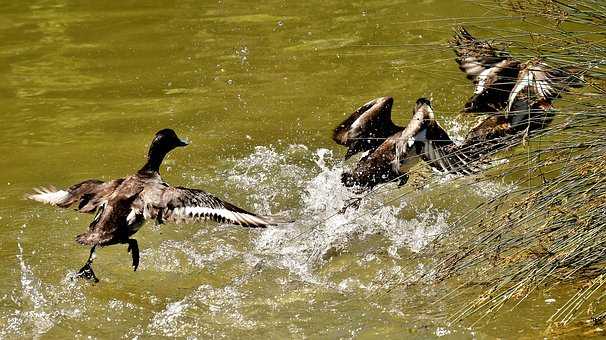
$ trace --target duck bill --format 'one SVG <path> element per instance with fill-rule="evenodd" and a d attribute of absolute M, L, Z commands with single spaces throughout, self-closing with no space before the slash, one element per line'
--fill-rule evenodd
<path fill-rule="evenodd" d="M 183 139 L 179 139 L 178 147 L 179 145 L 179 147 L 183 147 L 189 145 L 189 142 Z"/>

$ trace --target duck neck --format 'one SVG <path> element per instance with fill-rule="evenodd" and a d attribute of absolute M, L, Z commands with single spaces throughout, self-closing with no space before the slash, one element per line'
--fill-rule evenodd
<path fill-rule="evenodd" d="M 159 173 L 159 170 L 164 158 L 168 152 L 167 150 L 151 147 L 148 153 L 148 157 L 147 161 L 143 167 L 139 171 L 139 173 L 147 173 L 152 172 Z"/>

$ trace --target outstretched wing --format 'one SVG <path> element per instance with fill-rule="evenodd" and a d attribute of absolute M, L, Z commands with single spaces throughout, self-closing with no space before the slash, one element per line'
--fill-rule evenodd
<path fill-rule="evenodd" d="M 562 93 L 566 92 L 571 88 L 583 87 L 584 83 L 582 75 L 572 69 L 559 69 L 553 68 L 541 61 L 534 61 L 528 63 L 520 72 L 513 88 L 508 98 L 508 112 L 512 110 L 514 103 L 526 100 L 542 100 L 549 104 L 555 99 L 559 98 Z M 517 100 L 521 93 L 529 97 Z"/>
<path fill-rule="evenodd" d="M 218 222 L 226 222 L 247 227 L 263 227 L 278 224 L 274 219 L 249 212 L 232 204 L 222 200 L 202 190 L 179 187 L 170 187 L 166 186 L 164 189 L 151 194 L 143 192 L 141 196 L 143 200 L 143 216 L 147 219 L 154 219 L 161 223 L 165 221 L 180 223 L 191 223 L 206 220 L 212 220 Z"/>
<path fill-rule="evenodd" d="M 441 127 L 437 121 L 433 120 L 428 123 L 423 138 L 417 138 L 414 145 L 416 153 L 431 167 L 441 172 L 468 175 L 475 173 L 479 170 L 474 164 L 474 159 L 468 155 L 455 144 L 450 138 L 445 130 Z"/>
<path fill-rule="evenodd" d="M 465 112 L 495 112 L 506 106 L 509 93 L 513 87 L 518 75 L 520 63 L 512 58 L 507 52 L 495 49 L 490 43 L 475 38 L 464 28 L 459 26 L 455 30 L 455 35 L 451 43 L 456 55 L 456 61 L 462 71 L 466 73 L 468 79 L 473 80 L 475 87 L 474 94 L 468 101 L 465 106 Z"/>
<path fill-rule="evenodd" d="M 529 98 L 524 91 L 516 97 L 507 116 L 501 114 L 488 116 L 471 129 L 467 135 L 462 145 L 456 148 L 470 159 L 475 161 L 491 155 L 501 150 L 520 144 L 525 136 L 529 136 L 536 132 L 544 128 L 550 124 L 554 116 L 554 112 L 550 103 L 543 99 Z"/>
<path fill-rule="evenodd" d="M 124 179 L 117 179 L 112 181 L 106 182 L 94 179 L 90 179 L 74 185 L 65 190 L 58 190 L 54 188 L 36 188 L 33 190 L 37 193 L 28 195 L 27 198 L 29 199 L 63 208 L 68 208 L 78 203 L 76 210 L 85 213 L 91 213 L 95 212 L 102 202 L 108 198 L 112 194 L 116 187 L 120 185 Z"/>
<path fill-rule="evenodd" d="M 385 139 L 400 130 L 391 120 L 391 111 L 393 100 L 391 97 L 381 97 L 368 102 L 360 107 L 333 130 L 333 140 L 338 144 L 349 147 L 345 158 L 346 159 L 357 153 L 362 151 L 373 150 L 383 143 Z"/>
<path fill-rule="evenodd" d="M 460 26 L 455 29 L 455 35 L 451 42 L 456 55 L 456 61 L 462 71 L 466 73 L 468 79 L 472 80 L 476 84 L 477 88 L 481 88 L 484 81 L 492 74 L 499 73 L 501 68 L 497 66 L 510 59 L 511 57 L 507 52 L 498 50 L 486 41 L 475 39 L 464 27 Z"/>

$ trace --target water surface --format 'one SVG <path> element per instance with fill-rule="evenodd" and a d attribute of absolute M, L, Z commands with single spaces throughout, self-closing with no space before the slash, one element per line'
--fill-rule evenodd
<path fill-rule="evenodd" d="M 345 152 L 330 141 L 330 131 L 348 113 L 375 96 L 395 96 L 394 120 L 404 125 L 418 96 L 431 97 L 441 122 L 454 137 L 461 138 L 475 120 L 456 115 L 472 89 L 455 65 L 452 52 L 445 46 L 455 22 L 511 26 L 517 21 L 497 21 L 488 10 L 464 1 L 404 1 L 382 0 L 349 3 L 332 0 L 295 2 L 267 1 L 262 4 L 240 1 L 147 2 L 144 6 L 127 1 L 107 5 L 60 1 L 5 1 L 0 7 L 0 98 L 3 132 L 0 137 L 0 278 L 0 337 L 69 337 L 132 338 L 139 336 L 298 338 L 409 337 L 447 336 L 456 338 L 537 335 L 549 310 L 542 297 L 532 298 L 522 307 L 488 326 L 467 328 L 446 322 L 453 305 L 433 302 L 449 288 L 427 282 L 387 292 L 388 282 L 425 272 L 424 264 L 406 260 L 443 231 L 458 227 L 451 222 L 465 210 L 509 186 L 508 181 L 474 185 L 472 180 L 453 181 L 432 176 L 430 188 L 385 186 L 364 200 L 359 210 L 335 214 L 352 195 L 338 183 L 342 170 L 352 165 L 339 161 Z M 146 226 L 136 235 L 143 253 L 139 272 L 132 273 L 125 245 L 100 249 L 94 266 L 102 281 L 95 285 L 70 279 L 88 256 L 88 249 L 73 242 L 74 236 L 86 229 L 91 217 L 23 200 L 23 195 L 38 185 L 68 186 L 87 178 L 111 179 L 131 173 L 141 165 L 154 132 L 169 126 L 192 143 L 170 154 L 162 174 L 169 183 L 205 189 L 253 211 L 296 218 L 296 223 L 280 228 L 253 230 L 212 223 Z M 544 307 L 544 316 L 528 310 L 528 306 Z"/>

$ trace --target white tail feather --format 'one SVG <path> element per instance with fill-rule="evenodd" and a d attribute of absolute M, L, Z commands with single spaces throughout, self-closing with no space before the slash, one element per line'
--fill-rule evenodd
<path fill-rule="evenodd" d="M 62 190 L 57 190 L 53 188 L 47 188 L 41 187 L 43 188 L 36 188 L 32 189 L 38 194 L 32 194 L 27 196 L 27 198 L 36 201 L 44 203 L 53 205 L 57 205 L 62 203 L 66 201 L 69 197 L 69 192 Z"/>

